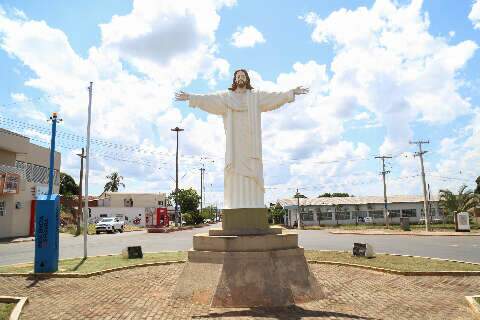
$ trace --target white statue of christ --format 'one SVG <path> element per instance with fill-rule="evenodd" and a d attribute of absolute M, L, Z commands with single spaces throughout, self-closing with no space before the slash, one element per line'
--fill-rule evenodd
<path fill-rule="evenodd" d="M 235 70 L 232 86 L 228 91 L 212 94 L 199 95 L 182 92 L 176 93 L 176 101 L 189 101 L 189 106 L 199 108 L 209 113 L 219 115 L 223 117 L 226 141 L 224 180 L 224 209 L 249 208 L 264 208 L 264 189 L 261 134 L 261 112 L 274 110 L 287 103 L 293 102 L 296 95 L 305 94 L 309 92 L 308 88 L 299 87 L 285 92 L 264 92 L 254 90 L 250 84 L 250 79 L 246 69 Z"/>

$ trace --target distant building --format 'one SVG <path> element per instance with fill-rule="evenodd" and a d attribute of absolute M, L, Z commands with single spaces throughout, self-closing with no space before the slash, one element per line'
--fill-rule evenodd
<path fill-rule="evenodd" d="M 33 235 L 34 227 L 34 214 L 32 206 L 32 201 L 37 195 L 48 193 L 49 164 L 50 150 L 46 148 L 30 143 L 29 138 L 4 129 L 0 128 L 0 238 L 6 238 Z M 59 193 L 59 172 L 61 160 L 60 152 L 56 152 L 54 162 L 54 193 Z"/>
<path fill-rule="evenodd" d="M 96 199 L 95 198 L 96 206 L 92 206 L 90 211 L 89 220 L 91 223 L 95 223 L 104 217 L 117 217 L 123 219 L 126 224 L 141 226 L 148 224 L 151 214 L 158 208 L 168 207 L 168 200 L 165 193 L 140 193 L 118 192 L 106 192 Z M 91 200 L 88 202 L 94 204 Z"/>
<path fill-rule="evenodd" d="M 310 198 L 300 198 L 300 204 L 299 208 L 303 225 L 307 226 L 312 225 L 318 225 L 351 224 L 357 221 L 361 221 L 366 217 L 371 217 L 374 223 L 380 224 L 384 222 L 384 199 L 380 196 L 367 196 L 363 197 L 332 197 Z M 387 206 L 391 223 L 400 223 L 400 217 L 406 217 L 410 218 L 410 222 L 418 222 L 424 218 L 423 207 L 423 196 L 387 196 Z M 281 199 L 276 202 L 286 210 L 286 225 L 291 226 L 297 223 L 298 217 L 297 198 L 290 198 L 288 199 Z M 430 214 L 434 220 L 442 219 L 443 213 L 438 205 L 438 199 L 434 198 L 429 202 Z"/>

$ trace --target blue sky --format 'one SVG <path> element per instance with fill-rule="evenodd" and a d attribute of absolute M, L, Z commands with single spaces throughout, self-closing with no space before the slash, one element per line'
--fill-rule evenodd
<path fill-rule="evenodd" d="M 175 139 L 169 129 L 178 125 L 187 128 L 181 137 L 181 187 L 199 187 L 199 169 L 202 163 L 207 167 L 207 202 L 222 203 L 224 138 L 222 120 L 173 101 L 173 93 L 178 90 L 196 93 L 224 90 L 230 84 L 233 71 L 239 67 L 249 69 L 254 87 L 266 90 L 287 90 L 299 85 L 311 87 L 311 94 L 263 117 L 264 169 L 267 202 L 291 195 L 298 186 L 308 197 L 325 192 L 347 192 L 359 195 L 382 195 L 382 186 L 378 173 L 381 164 L 372 157 L 381 154 L 396 156 L 388 162 L 388 189 L 390 194 L 420 194 L 419 160 L 412 155 L 416 150 L 409 140 L 430 140 L 426 157 L 427 179 L 434 193 L 443 188 L 457 189 L 463 182 L 473 188 L 480 159 L 479 106 L 479 71 L 480 4 L 470 1 L 289 1 L 213 0 L 200 3 L 193 1 L 102 1 L 75 2 L 51 1 L 47 4 L 37 1 L 3 1 L 0 10 L 0 125 L 33 138 L 36 143 L 47 145 L 48 125 L 43 121 L 51 111 L 59 111 L 64 120 L 59 135 L 59 146 L 62 153 L 62 169 L 77 178 L 79 165 L 75 152 L 82 146 L 85 129 L 88 81 L 94 81 L 94 115 L 91 182 L 94 195 L 102 191 L 106 175 L 115 170 L 125 177 L 126 191 L 167 192 L 173 188 Z"/>

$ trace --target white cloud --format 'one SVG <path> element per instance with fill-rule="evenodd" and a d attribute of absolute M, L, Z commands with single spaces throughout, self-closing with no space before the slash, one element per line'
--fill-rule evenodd
<path fill-rule="evenodd" d="M 256 29 L 255 27 L 250 25 L 251 26 L 246 26 L 242 28 L 239 27 L 235 33 L 233 33 L 231 40 L 232 45 L 238 48 L 253 47 L 258 43 L 265 43 L 266 41 L 263 36 L 261 32 Z"/>
<path fill-rule="evenodd" d="M 474 26 L 475 29 L 480 29 L 480 0 L 475 0 L 472 6 L 471 12 L 469 13 L 468 17 L 472 22 Z"/>
<path fill-rule="evenodd" d="M 314 27 L 311 40 L 321 43 L 327 42 L 334 45 L 336 53 L 331 65 L 333 75 L 329 85 L 329 101 L 335 105 L 338 110 L 346 110 L 363 107 L 370 111 L 385 128 L 387 133 L 380 153 L 397 152 L 405 148 L 413 133 L 410 125 L 418 120 L 432 124 L 444 124 L 471 112 L 471 103 L 457 92 L 461 82 L 457 79 L 457 75 L 477 49 L 477 43 L 467 40 L 451 46 L 445 38 L 432 36 L 428 31 L 430 22 L 427 15 L 422 12 L 422 1 L 416 0 L 405 6 L 400 6 L 389 0 L 377 0 L 371 8 L 361 7 L 354 10 L 339 9 L 323 19 L 314 13 L 307 14 L 303 19 Z"/>
<path fill-rule="evenodd" d="M 23 101 L 16 112 L 32 120 L 45 120 L 48 113 L 58 110 L 64 121 L 60 129 L 80 135 L 85 135 L 88 94 L 86 87 L 93 80 L 92 138 L 112 141 L 106 144 L 92 144 L 92 190 L 100 192 L 105 182 L 105 176 L 114 169 L 130 179 L 128 188 L 138 190 L 146 180 L 153 190 L 171 190 L 172 182 L 166 178 L 174 166 L 175 137 L 169 128 L 186 125 L 187 130 L 181 140 L 181 152 L 185 154 L 219 154 L 218 142 L 200 145 L 191 139 L 200 136 L 218 138 L 224 131 L 218 119 L 198 119 L 193 114 L 184 118 L 178 109 L 172 106 L 173 92 L 199 76 L 213 85 L 218 78 L 227 75 L 230 67 L 227 61 L 218 57 L 215 35 L 220 19 L 217 12 L 221 7 L 234 5 L 236 1 L 204 1 L 200 3 L 188 1 L 151 1 L 135 0 L 132 12 L 124 16 L 114 16 L 109 23 L 101 25 L 102 43 L 97 47 L 90 48 L 87 57 L 83 58 L 73 50 L 65 33 L 48 25 L 45 21 L 36 21 L 0 10 L 0 48 L 32 70 L 33 76 L 24 83 L 45 93 L 48 110 L 42 104 Z M 63 152 L 63 170 L 78 177 L 78 157 L 68 152 Z M 184 158 L 181 164 L 182 170 L 188 170 L 199 165 L 199 158 Z M 132 152 L 113 146 L 111 142 L 150 150 L 146 153 Z M 59 137 L 57 143 L 75 147 L 81 146 L 81 141 Z M 184 180 L 185 185 L 196 185 L 198 179 L 186 176 Z M 191 34 L 188 43 L 178 35 L 179 31 Z M 22 100 L 21 94 L 14 94 L 13 99 Z M 164 44 L 169 43 L 168 51 Z"/>

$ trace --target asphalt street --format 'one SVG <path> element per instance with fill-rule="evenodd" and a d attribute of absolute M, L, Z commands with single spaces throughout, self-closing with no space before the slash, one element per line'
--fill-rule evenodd
<path fill-rule="evenodd" d="M 426 236 L 386 235 L 347 235 L 331 234 L 324 230 L 299 230 L 299 244 L 306 249 L 329 250 L 351 250 L 354 242 L 367 242 L 373 245 L 376 252 L 404 254 L 461 260 L 480 263 L 480 236 Z M 141 245 L 144 252 L 187 250 L 192 247 L 192 235 L 208 231 L 208 227 L 169 233 L 150 234 L 142 231 L 123 233 L 93 235 L 88 237 L 88 255 L 119 254 L 124 247 L 135 245 Z M 0 265 L 28 262 L 32 262 L 34 258 L 34 241 L 13 243 L 0 242 Z M 83 236 L 75 237 L 69 235 L 61 234 L 60 239 L 60 259 L 79 257 L 83 257 Z"/>

